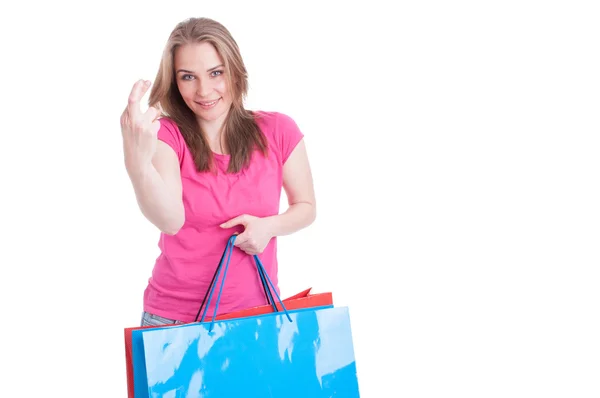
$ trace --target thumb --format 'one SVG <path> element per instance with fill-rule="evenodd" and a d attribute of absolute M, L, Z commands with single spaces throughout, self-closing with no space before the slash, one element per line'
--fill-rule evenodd
<path fill-rule="evenodd" d="M 161 115 L 161 111 L 156 107 L 152 106 L 150 106 L 146 112 L 146 116 L 148 121 L 152 122 L 156 121 L 159 116 Z"/>
<path fill-rule="evenodd" d="M 235 240 L 234 245 L 238 247 L 243 244 L 248 240 L 248 237 L 246 232 L 244 232 L 240 234 L 235 234 L 237 235 Z"/>
<path fill-rule="evenodd" d="M 242 225 L 245 227 L 247 223 L 245 215 L 240 215 L 220 225 L 221 228 L 229 228 L 233 227 L 237 225 Z"/>
<path fill-rule="evenodd" d="M 149 107 L 145 115 L 147 119 L 147 121 L 150 125 L 150 129 L 151 131 L 153 136 L 157 136 L 159 129 L 160 131 L 161 124 L 159 118 L 161 115 L 161 111 L 155 107 L 151 106 L 152 107 Z"/>

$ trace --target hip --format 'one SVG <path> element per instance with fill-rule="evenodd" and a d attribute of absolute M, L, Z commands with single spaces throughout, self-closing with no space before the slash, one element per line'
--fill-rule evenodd
<path fill-rule="evenodd" d="M 177 320 L 171 319 L 156 315 L 143 310 L 140 325 L 143 326 L 158 326 L 178 324 L 182 324 L 183 322 Z"/>

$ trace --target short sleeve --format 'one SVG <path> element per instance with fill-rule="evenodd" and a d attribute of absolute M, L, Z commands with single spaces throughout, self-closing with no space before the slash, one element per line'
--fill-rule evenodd
<path fill-rule="evenodd" d="M 174 150 L 178 157 L 180 162 L 182 161 L 185 147 L 183 138 L 178 127 L 176 125 L 171 119 L 167 118 L 161 118 L 160 121 L 161 126 L 158 132 L 158 139 L 164 142 L 170 146 Z"/>
<path fill-rule="evenodd" d="M 276 134 L 281 155 L 282 163 L 285 163 L 299 142 L 303 139 L 304 135 L 299 128 L 296 122 L 291 117 L 281 113 L 277 114 Z"/>

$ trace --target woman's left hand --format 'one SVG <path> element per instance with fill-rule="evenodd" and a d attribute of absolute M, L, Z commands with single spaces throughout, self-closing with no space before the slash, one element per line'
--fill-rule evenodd
<path fill-rule="evenodd" d="M 238 225 L 242 225 L 244 227 L 244 231 L 236 237 L 234 245 L 238 247 L 249 255 L 254 255 L 262 253 L 273 236 L 272 231 L 272 224 L 270 218 L 262 218 L 245 214 L 243 214 L 220 225 L 223 228 L 231 228 Z"/>

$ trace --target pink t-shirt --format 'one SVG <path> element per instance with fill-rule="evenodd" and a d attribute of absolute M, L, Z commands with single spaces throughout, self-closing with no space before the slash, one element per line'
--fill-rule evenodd
<path fill-rule="evenodd" d="M 283 165 L 303 136 L 293 119 L 281 113 L 260 111 L 256 112 L 258 124 L 268 141 L 268 156 L 264 157 L 259 151 L 254 153 L 249 167 L 236 174 L 226 174 L 229 155 L 213 154 L 218 173 L 196 171 L 192 156 L 179 129 L 171 119 L 162 118 L 158 138 L 172 147 L 179 158 L 181 173 L 185 214 L 185 224 L 175 236 L 160 234 L 159 243 L 161 253 L 158 257 L 144 294 L 144 310 L 160 316 L 185 322 L 193 322 L 230 236 L 235 232 L 243 232 L 243 226 L 226 229 L 221 228 L 220 224 L 242 214 L 247 214 L 262 217 L 275 215 L 279 213 L 283 176 Z M 232 256 L 218 310 L 218 314 L 226 313 L 267 303 L 265 295 L 253 257 L 235 247 Z M 277 242 L 274 237 L 259 256 L 273 284 L 278 288 Z M 220 284 L 217 284 L 206 316 L 212 316 Z"/>

